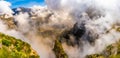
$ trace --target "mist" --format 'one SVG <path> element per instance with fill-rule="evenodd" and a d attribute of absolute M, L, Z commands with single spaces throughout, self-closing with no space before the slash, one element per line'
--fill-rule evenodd
<path fill-rule="evenodd" d="M 119 2 L 120 2 L 119 0 L 83 0 L 85 1 L 81 0 L 58 0 L 60 1 L 52 0 L 46 0 L 47 5 L 50 10 L 57 13 L 59 16 L 59 14 L 63 14 L 63 15 L 65 14 L 60 12 L 63 12 L 68 13 L 69 17 L 70 15 L 71 17 L 77 24 L 78 29 L 80 29 L 85 30 L 85 31 L 81 37 L 79 37 L 79 43 L 78 41 L 79 47 L 73 47 L 69 46 L 65 43 L 64 42 L 63 47 L 68 55 L 69 55 L 69 58 L 83 58 L 87 55 L 98 53 L 102 52 L 106 47 L 107 46 L 113 43 L 114 43 L 119 40 L 120 36 L 119 38 L 120 33 L 117 31 L 116 30 L 119 26 L 119 19 L 120 15 L 119 14 L 120 10 L 119 6 L 120 6 Z M 77 52 L 72 52 L 75 51 Z"/>
<path fill-rule="evenodd" d="M 14 15 L 13 16 L 14 11 L 10 8 L 11 5 L 12 4 L 6 1 L 0 1 L 0 32 L 4 33 L 5 34 L 13 36 L 26 42 L 30 44 L 34 50 L 38 51 L 37 52 L 40 56 L 40 58 L 56 58 L 53 50 L 55 42 L 56 39 L 60 41 L 64 50 L 67 54 L 69 58 L 85 58 L 86 55 L 89 55 L 97 53 L 101 53 L 107 46 L 116 42 L 120 39 L 120 32 L 116 30 L 120 27 L 120 19 L 119 21 L 120 16 L 119 11 L 120 13 L 120 7 L 119 0 L 76 0 L 46 0 L 46 6 L 37 6 L 39 5 L 31 6 L 30 8 L 30 12 L 22 12 L 22 10 L 23 9 L 19 8 L 16 10 L 20 12 Z M 7 22 L 3 19 L 13 19 L 12 22 L 13 23 Z M 59 35 L 65 38 L 63 39 L 58 39 L 58 35 Z M 69 39 L 67 39 L 65 35 L 61 33 L 65 33 L 68 37 L 69 35 Z M 9 24 L 14 24 L 12 25 L 13 27 L 11 28 L 10 29 Z M 65 32 L 63 32 L 67 30 L 68 32 L 69 33 Z M 72 44 L 68 44 L 69 41 Z"/>

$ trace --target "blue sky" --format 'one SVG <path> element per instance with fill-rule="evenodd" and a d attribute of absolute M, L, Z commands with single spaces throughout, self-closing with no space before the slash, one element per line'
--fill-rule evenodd
<path fill-rule="evenodd" d="M 13 5 L 10 7 L 14 8 L 19 7 L 29 7 L 35 5 L 43 5 L 41 6 L 45 5 L 45 4 L 44 0 L 5 0 L 11 3 Z"/>

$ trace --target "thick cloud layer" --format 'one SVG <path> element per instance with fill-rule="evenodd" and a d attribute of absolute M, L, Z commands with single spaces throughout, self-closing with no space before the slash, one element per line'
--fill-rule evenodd
<path fill-rule="evenodd" d="M 82 58 L 87 55 L 90 54 L 92 54 L 100 52 L 108 45 L 113 43 L 117 41 L 120 37 L 120 33 L 117 31 L 116 30 L 120 23 L 119 19 L 120 17 L 120 13 L 119 15 L 120 9 L 120 3 L 119 5 L 120 1 L 118 0 L 46 0 L 47 5 L 50 10 L 51 8 L 51 11 L 56 12 L 59 14 L 59 13 L 63 12 L 65 12 L 69 14 L 69 17 L 70 15 L 75 22 L 76 20 L 77 25 L 79 28 L 80 29 L 82 28 L 80 27 L 85 27 L 86 30 L 84 35 L 80 38 L 80 39 L 84 40 L 81 42 L 83 42 L 82 51 L 80 46 L 80 48 L 65 46 L 67 45 L 63 44 L 64 48 L 69 56 L 71 57 L 69 58 Z M 89 44 L 90 39 L 91 40 L 95 40 L 95 44 L 93 45 Z M 77 50 L 76 49 L 80 52 L 78 52 L 70 53 L 74 50 Z M 68 49 L 68 47 L 70 48 L 72 49 Z M 65 13 L 61 13 L 63 14 Z M 116 28 L 113 28 L 114 27 Z"/>

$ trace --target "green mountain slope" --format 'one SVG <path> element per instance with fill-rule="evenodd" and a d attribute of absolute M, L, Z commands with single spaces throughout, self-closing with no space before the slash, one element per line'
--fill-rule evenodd
<path fill-rule="evenodd" d="M 53 51 L 55 52 L 56 58 L 68 58 L 67 54 L 64 52 L 62 45 L 57 39 L 55 42 L 55 43 Z"/>
<path fill-rule="evenodd" d="M 99 54 L 95 54 L 86 56 L 86 58 L 120 58 L 120 41 L 117 42 L 113 44 L 108 46 L 103 52 Z"/>
<path fill-rule="evenodd" d="M 0 34 L 0 58 L 40 58 L 37 53 L 33 50 L 29 44 L 18 39 L 16 39 L 13 37 L 6 35 L 5 35 L 1 33 Z"/>

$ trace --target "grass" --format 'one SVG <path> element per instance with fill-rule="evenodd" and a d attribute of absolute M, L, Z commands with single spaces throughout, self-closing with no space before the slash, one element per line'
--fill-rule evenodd
<path fill-rule="evenodd" d="M 0 58 L 40 58 L 36 52 L 36 51 L 32 49 L 30 45 L 28 43 L 21 41 L 23 40 L 17 39 L 15 38 L 4 34 L 0 33 Z"/>

